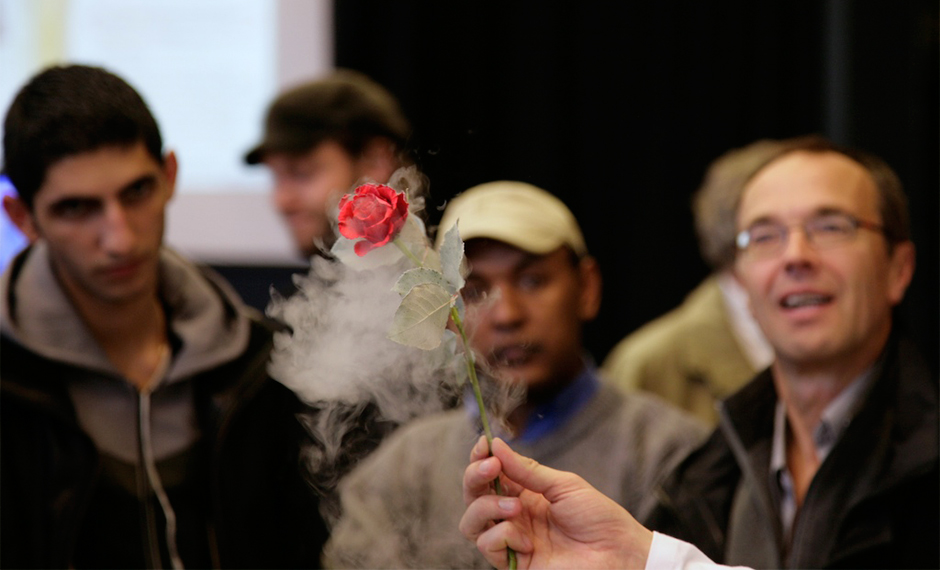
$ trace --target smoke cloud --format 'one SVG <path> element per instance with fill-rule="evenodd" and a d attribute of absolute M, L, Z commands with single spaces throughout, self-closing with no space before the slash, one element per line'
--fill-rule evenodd
<path fill-rule="evenodd" d="M 286 298 L 274 291 L 266 313 L 290 327 L 290 332 L 277 333 L 269 369 L 271 375 L 296 393 L 313 411 L 301 418 L 314 440 L 306 454 L 314 485 L 324 496 L 324 515 L 329 523 L 334 523 L 340 509 L 334 491 L 339 479 L 370 451 L 395 427 L 425 414 L 441 411 L 457 404 L 470 383 L 463 384 L 466 366 L 456 335 L 448 329 L 440 346 L 430 351 L 398 344 L 386 337 L 402 297 L 392 289 L 403 272 L 415 266 L 391 245 L 371 252 L 354 268 L 335 259 L 314 257 L 308 274 L 293 276 L 297 292 Z M 394 177 L 396 189 L 407 191 L 413 214 L 422 208 L 421 186 L 412 172 Z M 502 411 L 512 407 L 505 402 L 510 391 L 484 379 L 486 397 L 492 404 L 493 421 L 498 423 Z"/>

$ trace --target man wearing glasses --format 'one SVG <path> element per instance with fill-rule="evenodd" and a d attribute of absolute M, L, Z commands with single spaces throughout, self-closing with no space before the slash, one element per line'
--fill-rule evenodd
<path fill-rule="evenodd" d="M 929 547 L 912 541 L 917 536 L 938 536 L 937 445 L 937 386 L 906 341 L 893 334 L 892 310 L 902 299 L 914 271 L 914 247 L 909 238 L 905 200 L 899 180 L 885 163 L 871 156 L 837 148 L 816 137 L 791 140 L 748 182 L 737 209 L 738 236 L 735 274 L 749 295 L 751 310 L 776 353 L 772 366 L 725 403 L 719 432 L 675 472 L 667 487 L 673 508 L 661 508 L 663 530 L 691 541 L 714 559 L 757 567 L 896 566 L 936 566 L 938 551 L 935 539 Z M 692 511 L 709 513 L 707 517 L 691 516 Z"/>
<path fill-rule="evenodd" d="M 647 525 L 662 534 L 651 534 L 623 511 L 618 513 L 573 477 L 532 465 L 504 450 L 497 461 L 476 453 L 465 477 L 465 498 L 470 505 L 460 528 L 496 564 L 501 564 L 505 544 L 520 550 L 521 564 L 548 566 L 576 552 L 579 560 L 607 560 L 613 566 L 681 567 L 706 555 L 716 562 L 760 568 L 786 567 L 919 568 L 939 566 L 940 500 L 938 481 L 938 382 L 892 320 L 893 309 L 902 299 L 914 271 L 914 247 L 909 238 L 906 202 L 896 175 L 879 158 L 838 147 L 816 136 L 785 141 L 749 181 L 738 205 L 735 274 L 748 293 L 752 312 L 775 351 L 773 364 L 722 405 L 719 429 L 681 464 L 663 484 L 660 503 Z M 521 504 L 493 502 L 480 485 L 501 468 L 533 490 Z M 699 553 L 666 535 L 693 543 Z M 511 525 L 489 525 L 504 518 Z M 544 525 L 550 532 L 529 532 Z"/>

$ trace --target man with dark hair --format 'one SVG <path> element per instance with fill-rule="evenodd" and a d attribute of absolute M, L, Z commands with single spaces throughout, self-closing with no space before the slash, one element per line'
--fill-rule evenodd
<path fill-rule="evenodd" d="M 893 320 L 893 308 L 902 300 L 914 270 L 914 247 L 909 238 L 906 201 L 896 174 L 877 157 L 839 147 L 817 136 L 783 141 L 747 182 L 736 209 L 737 251 L 734 272 L 748 294 L 752 311 L 776 354 L 772 365 L 723 403 L 718 430 L 675 469 L 658 494 L 659 504 L 647 522 L 654 535 L 571 474 L 553 472 L 517 456 L 503 444 L 496 447 L 497 458 L 486 459 L 479 445 L 465 474 L 466 511 L 461 529 L 495 565 L 505 566 L 506 545 L 521 551 L 520 566 L 561 567 L 572 560 L 590 560 L 593 567 L 682 567 L 712 561 L 763 568 L 937 568 L 940 564 L 937 538 L 940 533 L 940 456 L 937 379 Z M 507 485 L 521 501 L 488 497 L 485 487 L 503 467 L 515 482 Z"/>
<path fill-rule="evenodd" d="M 410 134 L 410 127 L 396 100 L 386 89 L 361 73 L 349 70 L 338 70 L 327 76 L 289 89 L 276 98 L 267 110 L 264 139 L 244 157 L 248 164 L 265 164 L 274 177 L 273 201 L 288 225 L 298 250 L 309 257 L 328 247 L 333 239 L 330 224 L 330 209 L 335 207 L 341 195 L 363 181 L 386 183 L 394 171 L 408 163 L 404 150 Z"/>
<path fill-rule="evenodd" d="M 74 65 L 47 69 L 30 80 L 15 97 L 5 119 L 4 168 L 19 197 L 4 197 L 4 210 L 32 242 L 11 264 L 0 282 L 0 329 L 4 364 L 0 381 L 2 429 L 0 487 L 2 541 L 0 563 L 3 567 L 317 567 L 326 531 L 302 467 L 301 448 L 307 434 L 295 417 L 304 408 L 291 391 L 268 377 L 266 370 L 274 326 L 244 306 L 225 282 L 163 246 L 165 208 L 174 191 L 178 159 L 164 150 L 158 126 L 140 95 L 120 78 L 100 68 Z"/>

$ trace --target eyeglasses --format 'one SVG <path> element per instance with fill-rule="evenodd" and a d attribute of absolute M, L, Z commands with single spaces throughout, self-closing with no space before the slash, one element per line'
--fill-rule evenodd
<path fill-rule="evenodd" d="M 769 222 L 759 222 L 737 234 L 736 243 L 739 250 L 758 257 L 768 257 L 781 253 L 788 242 L 790 227 L 797 226 L 801 227 L 809 242 L 816 248 L 824 248 L 853 240 L 859 228 L 883 233 L 884 227 L 876 223 L 860 220 L 849 214 L 840 212 L 832 212 L 814 216 L 800 223 L 787 225 Z"/>

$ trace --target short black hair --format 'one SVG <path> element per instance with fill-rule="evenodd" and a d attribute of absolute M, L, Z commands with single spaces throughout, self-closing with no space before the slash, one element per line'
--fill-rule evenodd
<path fill-rule="evenodd" d="M 143 141 L 149 155 L 163 164 L 162 139 L 155 119 L 139 93 L 121 78 L 101 68 L 81 65 L 52 66 L 34 76 L 16 95 L 5 117 L 3 143 L 4 159 L 3 170 L 25 204 L 31 209 L 36 194 L 44 182 L 49 168 L 63 158 L 109 146 L 129 146 Z"/>

